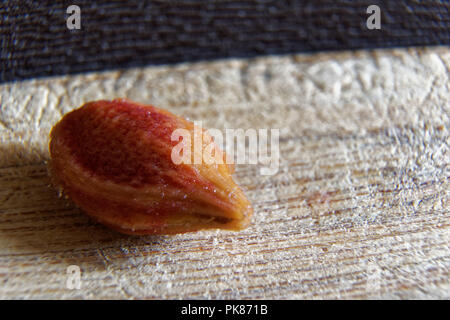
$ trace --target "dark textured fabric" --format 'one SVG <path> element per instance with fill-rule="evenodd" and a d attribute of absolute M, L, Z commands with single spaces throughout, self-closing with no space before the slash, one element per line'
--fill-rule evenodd
<path fill-rule="evenodd" d="M 198 0 L 184 1 L 73 1 L 5 1 L 0 6 L 1 21 L 0 34 L 2 47 L 0 81 L 8 81 L 27 78 L 114 68 L 210 59 L 327 50 L 426 45 L 450 45 L 450 1 L 409 1 L 403 0 L 381 1 L 370 0 L 366 1 L 333 0 L 295 1 L 262 0 L 242 1 L 217 1 L 211 2 Z M 366 28 L 367 6 L 377 4 L 381 9 L 381 30 L 370 30 Z M 70 30 L 66 27 L 67 7 L 76 3 L 81 9 L 81 30 Z"/>

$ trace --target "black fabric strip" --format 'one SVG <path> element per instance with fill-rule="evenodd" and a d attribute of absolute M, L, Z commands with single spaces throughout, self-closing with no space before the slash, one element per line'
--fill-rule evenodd
<path fill-rule="evenodd" d="M 359 1 L 343 0 L 282 1 L 278 0 L 216 1 L 191 0 L 187 1 L 104 1 L 5 1 L 0 4 L 1 71 L 0 78 L 1 82 L 37 77 L 108 69 L 233 57 L 247 57 L 260 55 L 331 50 L 432 45 L 450 45 L 450 1 L 427 0 L 423 1 L 394 0 L 388 1 L 364 0 Z M 74 4 L 81 8 L 81 30 L 69 30 L 66 25 L 67 7 Z M 370 15 L 365 11 L 372 4 L 378 5 L 381 12 L 381 29 L 368 30 L 366 22 Z"/>

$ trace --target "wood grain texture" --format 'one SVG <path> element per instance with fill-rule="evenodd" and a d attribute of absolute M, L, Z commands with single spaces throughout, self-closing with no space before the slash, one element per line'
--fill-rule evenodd
<path fill-rule="evenodd" d="M 102 298 L 160 298 L 164 299 L 193 298 L 343 299 L 350 298 L 450 298 L 449 135 L 450 94 L 449 82 L 450 50 L 445 48 L 297 55 L 196 63 L 60 77 L 0 85 L 0 298 Z M 201 120 L 207 128 L 280 128 L 280 170 L 273 176 L 260 176 L 258 164 L 237 166 L 235 177 L 245 190 L 256 211 L 252 225 L 242 232 L 207 231 L 182 235 L 133 237 L 121 235 L 94 223 L 50 187 L 46 169 L 48 134 L 51 127 L 63 114 L 89 100 L 124 97 L 162 107 L 193 120 Z M 74 264 L 81 268 L 81 290 L 66 289 L 67 267 Z"/>

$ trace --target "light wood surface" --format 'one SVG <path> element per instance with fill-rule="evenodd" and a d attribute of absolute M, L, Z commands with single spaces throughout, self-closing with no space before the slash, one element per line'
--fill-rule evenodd
<path fill-rule="evenodd" d="M 0 85 L 0 298 L 167 299 L 191 298 L 202 299 L 281 299 L 450 298 L 449 135 L 450 94 L 449 85 L 450 50 L 446 48 L 427 48 L 314 54 L 217 61 L 41 79 Z M 206 128 L 280 128 L 280 165 L 278 173 L 272 176 L 260 176 L 259 165 L 239 165 L 234 176 L 254 205 L 255 213 L 251 226 L 242 232 L 207 231 L 171 236 L 123 236 L 94 223 L 50 186 L 46 168 L 49 129 L 64 113 L 88 100 L 127 97 L 135 101 L 153 104 L 194 120 L 201 120 Z M 77 264 L 81 271 L 81 289 L 67 289 L 67 267 Z"/>

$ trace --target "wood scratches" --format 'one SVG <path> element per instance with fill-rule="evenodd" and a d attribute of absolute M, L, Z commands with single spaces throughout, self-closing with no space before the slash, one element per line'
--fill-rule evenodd
<path fill-rule="evenodd" d="M 327 298 L 450 298 L 450 246 L 448 110 L 448 68 L 450 56 L 448 49 L 433 50 L 429 48 L 340 55 L 333 53 L 291 57 L 269 57 L 252 60 L 213 62 L 170 67 L 146 68 L 7 84 L 0 86 L 1 121 L 9 126 L 7 130 L 0 125 L 0 266 L 0 298 L 153 298 L 164 299 L 191 298 L 268 299 Z M 44 162 L 47 158 L 48 130 L 61 114 L 93 98 L 111 98 L 114 94 L 167 107 L 176 113 L 205 121 L 205 128 L 280 128 L 280 168 L 274 176 L 260 176 L 260 165 L 238 165 L 234 176 L 254 206 L 255 214 L 250 228 L 238 233 L 212 231 L 172 236 L 128 237 L 115 233 L 91 221 L 50 187 Z M 82 290 L 68 290 L 66 267 L 77 264 L 82 272 Z M 42 105 L 39 99 L 48 102 L 39 128 L 35 128 Z M 48 101 L 44 94 L 36 94 L 36 99 L 27 103 L 28 96 L 49 90 Z M 24 103 L 32 113 L 23 117 Z M 246 73 L 244 84 L 240 80 L 242 70 Z"/>
<path fill-rule="evenodd" d="M 304 152 L 310 157 L 320 159 L 319 165 L 288 154 L 287 172 L 282 171 L 267 183 L 260 184 L 247 167 L 240 167 L 236 174 L 242 181 L 256 208 L 256 217 L 253 226 L 241 235 L 199 233 L 176 237 L 164 245 L 146 247 L 146 241 L 116 235 L 86 218 L 70 203 L 58 197 L 57 192 L 50 187 L 45 164 L 39 163 L 21 166 L 0 168 L 0 239 L 9 245 L 4 246 L 0 255 L 0 266 L 9 268 L 15 264 L 22 265 L 21 271 L 9 270 L 10 286 L 3 293 L 8 295 L 39 294 L 38 287 L 21 289 L 18 281 L 32 277 L 35 272 L 33 260 L 44 254 L 53 267 L 39 274 L 47 279 L 63 272 L 64 261 L 78 263 L 92 271 L 104 284 L 105 296 L 121 294 L 131 297 L 141 294 L 152 296 L 151 291 L 122 290 L 116 276 L 130 271 L 130 267 L 120 261 L 135 261 L 142 268 L 144 262 L 157 269 L 130 273 L 132 278 L 151 277 L 154 285 L 165 285 L 168 272 L 178 281 L 175 287 L 182 285 L 188 297 L 202 297 L 201 287 L 217 286 L 224 278 L 239 282 L 243 271 L 251 284 L 245 287 L 244 296 L 261 298 L 271 296 L 283 288 L 283 294 L 316 297 L 319 293 L 309 292 L 317 283 L 321 283 L 321 297 L 331 297 L 338 293 L 350 297 L 364 297 L 367 291 L 366 268 L 362 267 L 366 262 L 382 264 L 386 257 L 404 257 L 386 270 L 412 268 L 427 264 L 446 265 L 450 257 L 439 248 L 446 247 L 447 231 L 449 227 L 448 209 L 439 205 L 439 201 L 446 201 L 443 190 L 448 184 L 448 177 L 435 178 L 433 172 L 410 167 L 399 168 L 397 163 L 402 154 L 392 155 L 388 149 L 377 149 L 377 155 L 370 156 L 371 145 L 366 144 L 358 153 L 346 152 L 347 158 L 342 157 L 338 150 L 312 154 L 308 150 L 308 141 L 304 141 Z M 412 286 L 395 277 L 395 271 L 389 271 L 392 280 L 385 280 L 380 287 L 378 294 L 392 290 L 411 290 Z M 445 284 L 448 270 L 436 267 L 427 273 L 428 280 L 436 285 Z M 427 259 L 420 262 L 401 262 L 415 252 L 428 252 Z M 335 281 L 344 278 L 353 279 L 351 289 L 340 288 Z M 46 296 L 58 295 L 65 291 L 54 283 L 55 289 L 46 290 Z M 109 264 L 101 266 L 96 250 L 100 247 Z M 234 294 L 225 287 L 212 296 L 219 297 Z M 348 140 L 353 146 L 366 139 L 362 136 Z M 257 195 L 262 191 L 277 194 L 273 199 Z M 104 267 L 116 274 L 111 278 L 102 276 Z M 133 247 L 133 253 L 117 250 L 118 246 Z M 351 184 L 342 185 L 341 180 L 346 177 L 353 179 Z M 416 174 L 412 177 L 399 175 L 407 173 L 414 169 Z M 204 255 L 210 256 L 208 266 L 203 265 Z M 177 298 L 176 294 L 167 292 L 166 298 Z M 319 265 L 310 264 L 318 259 L 324 262 Z M 317 277 L 323 270 L 328 276 Z M 362 155 L 369 160 L 356 160 Z M 431 237 L 437 237 L 435 241 L 424 239 Z M 374 248 L 388 246 L 383 251 Z M 281 152 L 287 146 L 282 143 Z M 321 256 L 312 247 L 321 251 Z"/>

